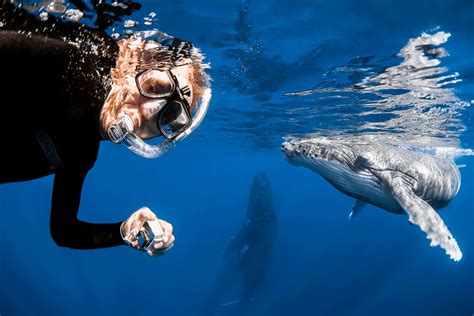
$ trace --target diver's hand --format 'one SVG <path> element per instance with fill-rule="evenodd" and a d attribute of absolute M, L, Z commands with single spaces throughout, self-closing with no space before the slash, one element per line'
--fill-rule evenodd
<path fill-rule="evenodd" d="M 139 244 L 138 238 L 141 232 L 145 231 L 144 223 L 148 222 L 157 221 L 162 231 L 162 236 L 158 236 L 158 242 L 156 242 L 146 251 L 150 255 L 160 255 L 172 248 L 175 238 L 173 234 L 173 228 L 171 224 L 165 221 L 158 219 L 156 215 L 147 207 L 142 207 L 131 215 L 126 221 L 122 223 L 120 230 L 123 240 L 132 247 L 138 250 L 145 251 L 145 249 Z"/>

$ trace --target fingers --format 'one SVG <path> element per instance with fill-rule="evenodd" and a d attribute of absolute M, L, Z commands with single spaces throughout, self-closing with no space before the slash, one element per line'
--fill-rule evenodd
<path fill-rule="evenodd" d="M 146 252 L 150 255 L 159 255 L 164 253 L 173 247 L 175 241 L 175 237 L 173 234 L 173 226 L 169 223 L 163 220 L 157 218 L 157 216 L 147 207 L 142 207 L 131 215 L 121 226 L 121 233 L 124 240 L 137 250 L 145 250 L 142 245 L 139 236 L 141 235 L 148 236 L 146 232 L 149 228 L 145 226 L 145 222 L 149 222 L 152 234 L 149 236 L 156 241 L 150 240 L 153 244 Z M 156 229 L 161 228 L 160 231 Z M 156 227 L 158 223 L 159 227 Z"/>
<path fill-rule="evenodd" d="M 169 239 L 168 238 L 167 242 L 161 243 L 160 242 L 161 246 L 157 244 L 154 245 L 154 248 L 157 249 L 163 249 L 167 248 L 172 244 L 173 244 L 175 240 L 175 236 L 173 235 L 171 235 Z"/>
<path fill-rule="evenodd" d="M 175 240 L 175 236 L 173 234 L 173 226 L 169 223 L 165 221 L 158 219 L 159 223 L 163 230 L 163 241 L 161 242 L 155 243 L 152 248 L 147 251 L 148 255 L 154 256 L 163 254 L 171 249 L 174 245 Z"/>
<path fill-rule="evenodd" d="M 123 229 L 124 234 L 132 245 L 136 244 L 136 239 L 141 229 L 142 231 L 143 226 L 146 221 L 152 221 L 158 218 L 156 216 L 148 207 L 142 207 L 131 215 L 124 224 Z"/>
<path fill-rule="evenodd" d="M 175 237 L 173 235 L 172 238 L 169 239 L 173 241 L 171 242 L 165 247 L 160 248 L 154 247 L 154 249 L 150 249 L 146 252 L 151 256 L 154 256 L 161 255 L 167 252 L 171 249 L 173 248 L 174 244 Z"/>
<path fill-rule="evenodd" d="M 149 220 L 149 221 L 157 219 L 157 217 L 154 212 L 153 212 L 147 207 L 142 207 L 137 211 L 133 214 L 137 214 L 138 218 L 140 221 L 144 221 Z"/>
<path fill-rule="evenodd" d="M 163 239 L 164 243 L 167 243 L 169 238 L 173 235 L 173 226 L 169 223 L 163 220 L 159 219 L 158 220 L 158 221 L 163 230 Z"/>
<path fill-rule="evenodd" d="M 128 235 L 132 235 L 133 230 L 137 230 L 134 235 L 136 236 L 138 234 L 138 230 L 143 226 L 143 223 L 148 219 L 145 215 L 146 210 L 143 210 L 144 208 L 141 209 L 135 212 L 129 217 L 124 226 L 125 233 Z"/>
<path fill-rule="evenodd" d="M 135 228 L 131 229 L 128 238 L 130 242 L 132 247 L 137 248 L 139 248 L 139 244 L 137 240 L 138 232 L 139 234 L 139 230 L 136 226 Z"/>

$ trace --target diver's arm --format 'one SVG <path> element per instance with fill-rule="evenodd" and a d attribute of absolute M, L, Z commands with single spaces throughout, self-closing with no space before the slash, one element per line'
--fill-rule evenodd
<path fill-rule="evenodd" d="M 51 213 L 50 224 L 51 235 L 54 241 L 60 246 L 78 249 L 89 249 L 111 247 L 125 244 L 120 234 L 120 227 L 121 223 L 105 224 L 95 224 L 82 221 L 77 218 L 83 183 L 88 170 L 68 170 L 64 168 L 57 171 L 54 182 Z"/>

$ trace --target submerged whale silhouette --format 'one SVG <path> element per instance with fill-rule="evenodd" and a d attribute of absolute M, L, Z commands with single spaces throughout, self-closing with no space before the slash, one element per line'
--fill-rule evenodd
<path fill-rule="evenodd" d="M 247 303 L 254 299 L 257 289 L 264 286 L 271 254 L 277 237 L 277 216 L 273 206 L 271 185 L 267 177 L 263 172 L 258 172 L 254 178 L 251 187 L 248 206 L 244 222 L 239 232 L 234 236 L 225 249 L 221 269 L 205 303 L 205 315 L 213 315 L 221 308 L 233 308 L 238 315 L 244 312 Z M 227 292 L 233 292 L 230 298 Z"/>
<path fill-rule="evenodd" d="M 359 212 L 364 205 L 368 203 L 393 213 L 406 213 L 410 223 L 417 225 L 426 233 L 432 247 L 439 245 L 453 260 L 458 261 L 462 258 L 462 254 L 456 241 L 438 214 L 433 208 L 441 208 L 447 205 L 457 194 L 461 184 L 461 177 L 458 169 L 452 160 L 445 158 L 440 158 L 419 152 L 408 151 L 391 145 L 376 143 L 361 143 L 336 139 L 314 138 L 312 139 L 297 139 L 286 141 L 282 144 L 282 150 L 291 164 L 304 166 L 318 173 L 338 190 L 356 199 L 350 218 Z"/>
<path fill-rule="evenodd" d="M 231 257 L 237 255 L 239 262 L 239 267 L 243 282 L 241 301 L 246 301 L 253 297 L 255 290 L 264 284 L 268 262 L 277 237 L 277 217 L 273 207 L 272 194 L 270 183 L 266 175 L 262 172 L 258 172 L 254 178 L 250 193 L 246 217 L 243 225 L 240 231 L 231 241 L 226 248 L 224 256 Z"/>

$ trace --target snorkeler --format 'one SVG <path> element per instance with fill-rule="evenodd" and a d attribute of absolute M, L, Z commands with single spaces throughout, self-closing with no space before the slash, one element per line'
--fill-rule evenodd
<path fill-rule="evenodd" d="M 52 239 L 60 246 L 81 249 L 103 248 L 127 244 L 151 255 L 161 254 L 172 247 L 174 238 L 172 225 L 160 219 L 147 207 L 139 209 L 123 222 L 98 224 L 81 221 L 77 218 L 84 179 L 95 163 L 101 140 L 110 140 L 124 145 L 138 155 L 149 158 L 159 157 L 196 129 L 205 116 L 211 95 L 209 81 L 200 51 L 191 44 L 157 31 L 143 33 L 115 42 L 106 35 L 86 26 L 75 23 L 66 23 L 51 15 L 47 21 L 40 21 L 33 15 L 15 6 L 8 0 L 0 0 L 0 67 L 3 78 L 1 87 L 2 95 L 10 97 L 2 102 L 1 112 L 2 154 L 0 160 L 0 183 L 30 180 L 54 174 L 50 227 Z M 162 138 L 162 143 L 150 146 L 146 140 L 154 137 Z"/>

